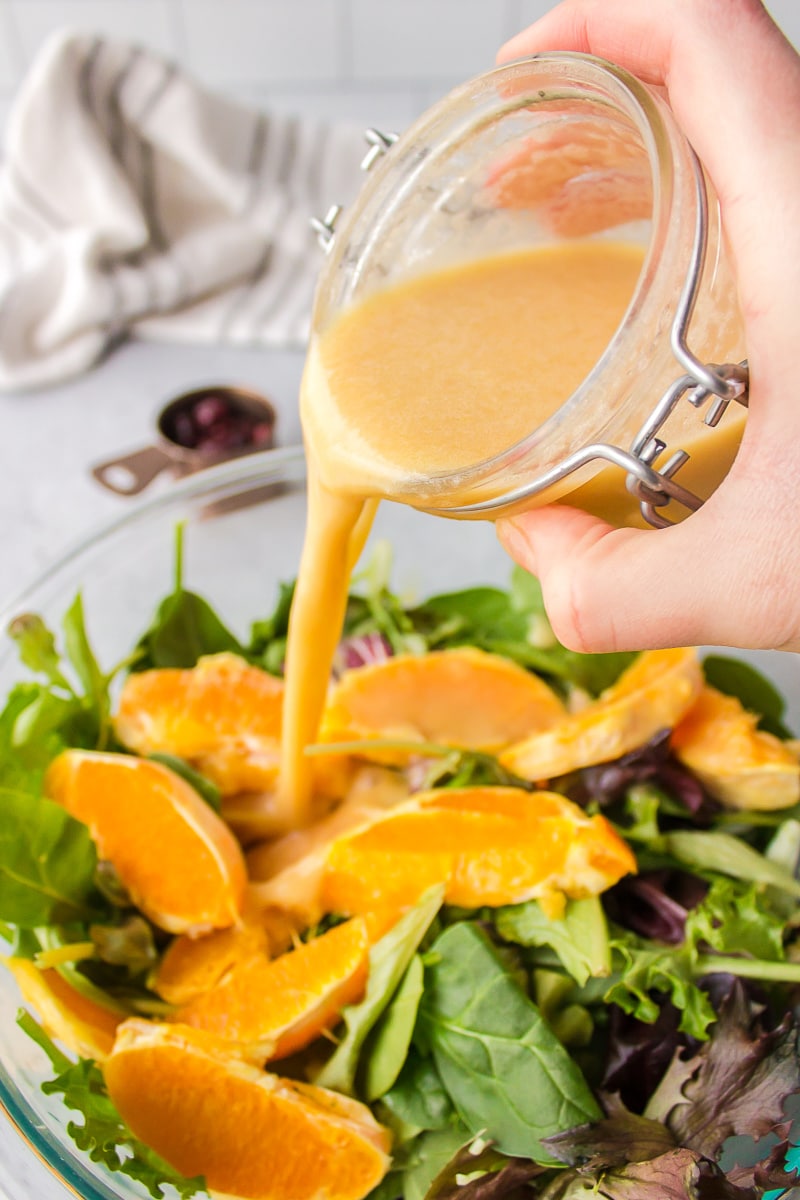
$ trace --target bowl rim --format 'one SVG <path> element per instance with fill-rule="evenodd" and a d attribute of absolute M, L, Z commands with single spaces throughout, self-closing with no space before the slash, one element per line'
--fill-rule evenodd
<path fill-rule="evenodd" d="M 41 587 L 45 587 L 78 557 L 100 542 L 142 519 L 181 502 L 200 500 L 211 493 L 230 494 L 276 481 L 287 468 L 296 467 L 306 462 L 302 444 L 297 444 L 258 452 L 206 468 L 173 483 L 158 495 L 137 501 L 124 512 L 90 527 L 19 590 L 0 604 L 0 633 L 4 633 L 12 619 L 27 608 L 29 597 Z"/>

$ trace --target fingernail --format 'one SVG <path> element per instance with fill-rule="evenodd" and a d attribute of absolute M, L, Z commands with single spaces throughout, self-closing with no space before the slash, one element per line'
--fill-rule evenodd
<path fill-rule="evenodd" d="M 532 574 L 536 574 L 536 560 L 535 549 L 529 536 L 522 522 L 513 517 L 499 519 L 496 523 L 496 530 L 499 541 L 511 557 Z"/>

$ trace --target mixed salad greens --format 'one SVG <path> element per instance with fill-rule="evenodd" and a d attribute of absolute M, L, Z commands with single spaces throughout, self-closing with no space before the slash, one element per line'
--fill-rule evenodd
<path fill-rule="evenodd" d="M 786 1172 L 792 1098 L 800 1093 L 798 989 L 800 982 L 800 805 L 777 811 L 726 811 L 672 754 L 668 730 L 623 758 L 580 770 L 548 784 L 591 812 L 602 812 L 635 850 L 639 869 L 598 898 L 570 900 L 562 919 L 548 917 L 538 902 L 466 911 L 445 905 L 434 888 L 372 947 L 366 995 L 344 1013 L 332 1052 L 292 1063 L 298 1076 L 365 1101 L 393 1136 L 392 1167 L 369 1200 L 512 1200 L 516 1198 L 636 1200 L 749 1200 L 766 1194 L 800 1196 Z M 137 911 L 82 824 L 42 794 L 44 771 L 64 747 L 117 750 L 112 719 L 113 682 L 126 671 L 194 666 L 203 655 L 229 651 L 274 674 L 282 673 L 292 586 L 282 586 L 273 614 L 254 623 L 247 643 L 236 637 L 205 600 L 183 587 L 179 538 L 175 585 L 125 661 L 105 670 L 93 655 L 79 596 L 65 612 L 60 639 L 34 613 L 19 616 L 9 629 L 31 678 L 13 688 L 0 715 L 0 929 L 12 955 L 58 971 L 79 992 L 122 1013 L 158 1018 L 169 1010 L 148 983 L 171 938 Z M 596 696 L 615 681 L 632 655 L 578 655 L 555 642 L 535 579 L 515 568 L 509 590 L 481 586 L 406 605 L 389 589 L 389 550 L 379 549 L 351 594 L 336 670 L 350 669 L 388 655 L 468 645 L 504 656 L 541 675 L 561 694 Z M 93 1160 L 136 1179 L 157 1198 L 169 1184 L 184 1198 L 203 1191 L 203 1180 L 185 1180 L 134 1136 L 114 1109 L 97 1063 L 67 1058 L 29 1012 L 18 1023 L 47 1053 L 54 1076 L 42 1086 L 77 1114 L 68 1131 Z M 748 665 L 720 656 L 704 662 L 706 679 L 761 715 L 761 727 L 786 740 L 783 699 Z M 420 787 L 524 784 L 489 754 L 454 751 L 416 763 Z M 218 789 L 184 762 L 168 761 L 216 808 Z M 730 1146 L 739 1134 L 759 1142 L 755 1155 Z"/>

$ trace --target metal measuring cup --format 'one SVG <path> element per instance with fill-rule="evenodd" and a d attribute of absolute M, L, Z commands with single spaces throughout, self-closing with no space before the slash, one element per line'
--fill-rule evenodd
<path fill-rule="evenodd" d="M 227 460 L 273 447 L 276 418 L 275 408 L 263 395 L 246 388 L 222 385 L 198 388 L 180 395 L 165 405 L 156 418 L 157 440 L 155 444 L 143 447 L 102 462 L 91 468 L 91 474 L 104 487 L 122 496 L 137 496 L 161 473 L 168 470 L 176 477 L 182 477 Z M 215 436 L 211 421 L 207 425 L 205 438 L 196 418 L 204 403 L 216 404 L 220 412 L 224 408 L 233 423 L 239 422 L 242 437 L 232 426 L 226 441 L 221 427 Z M 192 431 L 193 427 L 199 434 L 193 445 Z"/>

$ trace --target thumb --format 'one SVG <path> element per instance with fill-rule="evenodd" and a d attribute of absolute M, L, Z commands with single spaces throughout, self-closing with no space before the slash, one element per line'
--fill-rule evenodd
<path fill-rule="evenodd" d="M 708 644 L 778 647 L 796 643 L 798 631 L 787 628 L 788 614 L 781 611 L 778 596 L 794 594 L 784 580 L 764 578 L 764 539 L 749 538 L 739 525 L 735 555 L 722 549 L 730 535 L 731 523 L 720 520 L 711 502 L 680 525 L 658 530 L 617 529 L 582 511 L 562 506 L 550 506 L 497 521 L 497 536 L 512 558 L 540 579 L 547 613 L 557 639 L 570 648 L 584 653 Z M 781 559 L 766 555 L 766 562 L 779 563 Z"/>

